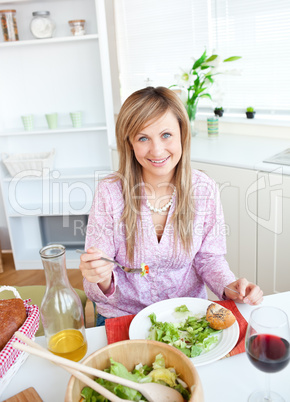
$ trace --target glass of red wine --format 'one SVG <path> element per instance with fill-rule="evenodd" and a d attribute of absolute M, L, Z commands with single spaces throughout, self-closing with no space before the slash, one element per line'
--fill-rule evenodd
<path fill-rule="evenodd" d="M 269 306 L 263 306 L 252 311 L 248 324 L 245 343 L 247 356 L 253 365 L 260 370 L 266 373 L 276 373 L 285 368 L 289 362 L 290 356 L 290 351 L 289 347 L 290 339 L 290 334 L 288 318 L 287 314 L 282 310 L 278 308 Z M 266 376 L 265 390 L 261 391 L 257 391 L 251 394 L 248 401 L 253 402 L 281 402 L 285 400 L 278 393 L 270 391 L 270 377 Z"/>

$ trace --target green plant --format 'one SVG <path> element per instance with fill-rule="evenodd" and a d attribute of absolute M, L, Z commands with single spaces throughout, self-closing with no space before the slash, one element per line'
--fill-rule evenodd
<path fill-rule="evenodd" d="M 255 111 L 253 107 L 247 107 L 246 112 L 254 113 L 253 112 Z"/>
<path fill-rule="evenodd" d="M 215 107 L 214 112 L 215 115 L 221 117 L 223 116 L 224 111 L 223 107 Z"/>
<path fill-rule="evenodd" d="M 176 76 L 178 83 L 171 86 L 171 87 L 176 86 L 183 88 L 187 91 L 187 98 L 185 101 L 186 108 L 190 119 L 194 119 L 198 102 L 200 98 L 207 98 L 212 99 L 210 94 L 208 91 L 215 81 L 215 77 L 219 74 L 225 73 L 219 69 L 220 64 L 235 61 L 241 58 L 240 56 L 233 56 L 222 60 L 221 57 L 216 54 L 212 54 L 211 56 L 208 56 L 205 50 L 201 57 L 195 61 L 189 71 L 185 71 L 181 74 Z"/>

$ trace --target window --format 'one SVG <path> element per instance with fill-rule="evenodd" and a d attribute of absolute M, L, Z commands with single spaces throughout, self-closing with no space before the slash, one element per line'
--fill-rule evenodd
<path fill-rule="evenodd" d="M 290 47 L 290 0 L 179 0 L 115 0 L 115 17 L 117 46 L 121 88 L 122 102 L 135 90 L 145 87 L 148 78 L 153 86 L 169 86 L 175 83 L 175 75 L 183 68 L 191 67 L 194 58 L 198 58 L 206 48 L 209 55 L 213 50 L 224 58 L 231 56 L 242 56 L 241 60 L 227 64 L 228 68 L 241 70 L 241 75 L 219 75 L 216 89 L 220 88 L 223 94 L 219 102 L 229 112 L 243 112 L 247 106 L 253 106 L 259 113 L 284 115 L 290 119 Z M 199 109 L 213 105 L 203 98 L 199 104 Z"/>

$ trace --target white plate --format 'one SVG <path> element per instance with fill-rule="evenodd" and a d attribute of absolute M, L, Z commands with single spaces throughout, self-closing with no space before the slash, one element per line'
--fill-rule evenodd
<path fill-rule="evenodd" d="M 146 339 L 148 336 L 151 323 L 149 316 L 153 311 L 156 315 L 157 321 L 177 322 L 182 320 L 180 319 L 176 319 L 173 314 L 175 308 L 185 304 L 190 311 L 195 315 L 205 315 L 208 305 L 213 302 L 204 299 L 184 297 L 185 298 L 174 298 L 155 303 L 141 310 L 134 318 L 131 323 L 129 330 L 129 339 Z M 203 353 L 199 356 L 191 359 L 195 366 L 201 366 L 215 361 L 223 357 L 233 349 L 239 337 L 239 327 L 237 321 L 232 326 L 217 334 L 219 338 L 218 343 L 209 351 Z"/>

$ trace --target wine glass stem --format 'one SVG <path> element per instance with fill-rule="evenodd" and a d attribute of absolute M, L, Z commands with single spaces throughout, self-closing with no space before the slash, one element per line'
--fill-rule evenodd
<path fill-rule="evenodd" d="M 269 374 L 265 374 L 265 394 L 264 401 L 269 401 L 269 402 L 271 401 L 271 397 L 270 382 L 270 376 Z"/>

